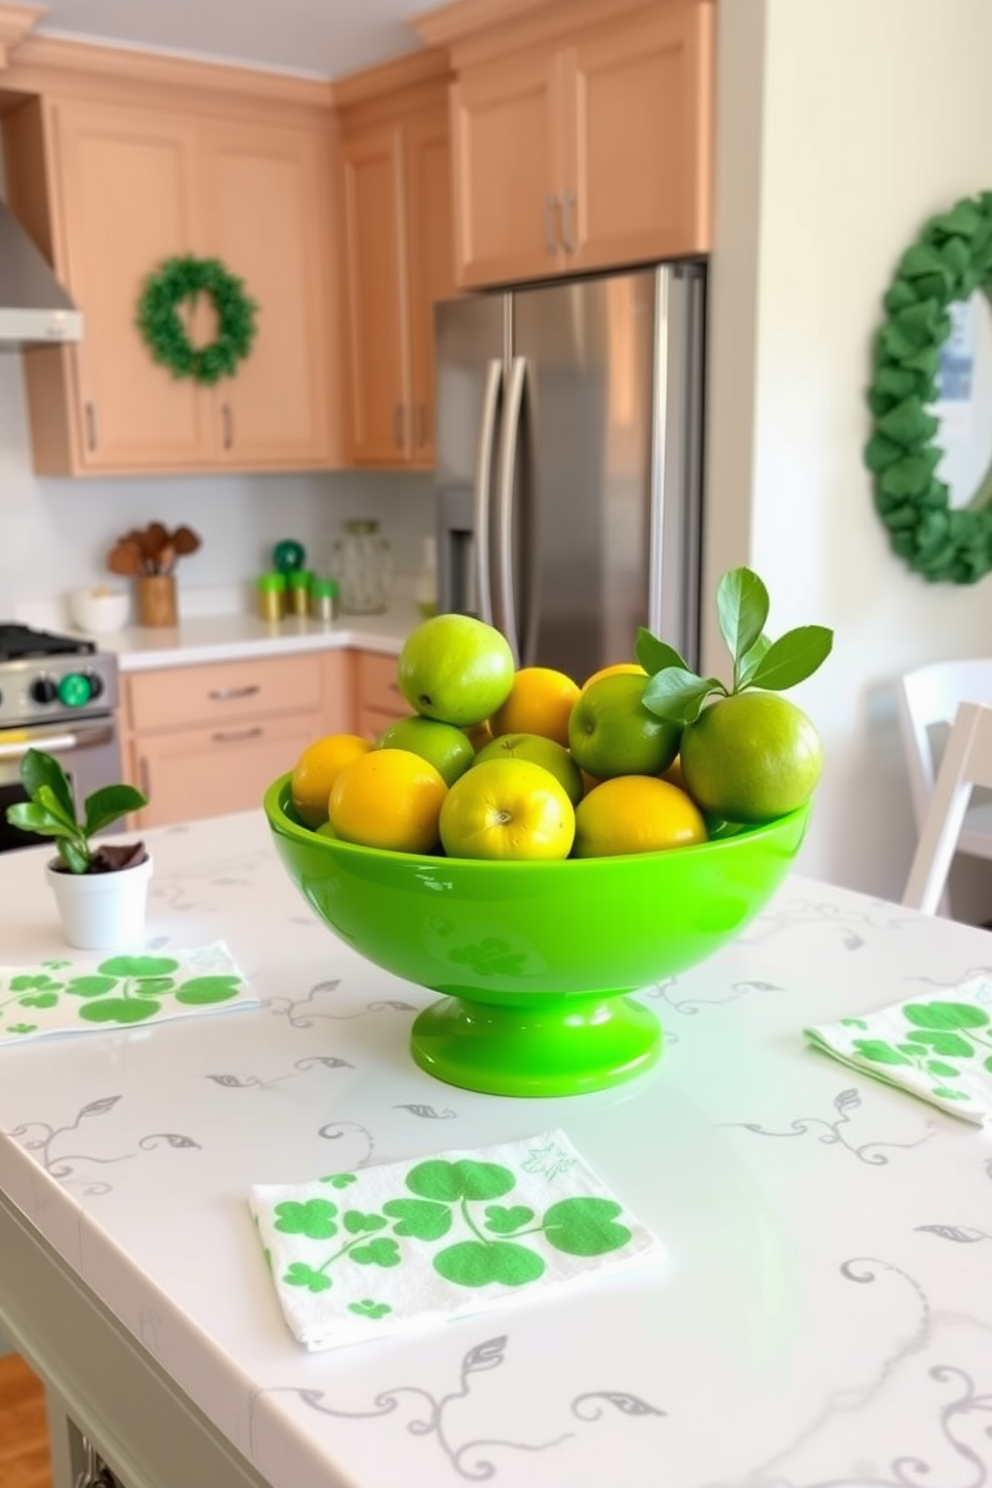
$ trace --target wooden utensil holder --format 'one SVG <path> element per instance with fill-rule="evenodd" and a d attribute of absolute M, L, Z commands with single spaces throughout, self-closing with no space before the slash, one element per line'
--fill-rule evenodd
<path fill-rule="evenodd" d="M 137 580 L 138 621 L 142 627 L 175 627 L 177 623 L 177 597 L 175 575 L 140 575 Z"/>

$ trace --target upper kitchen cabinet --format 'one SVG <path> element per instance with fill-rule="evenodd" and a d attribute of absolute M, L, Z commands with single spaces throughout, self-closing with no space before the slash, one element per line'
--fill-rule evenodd
<path fill-rule="evenodd" d="M 454 294 L 453 248 L 446 57 L 440 52 L 418 53 L 341 81 L 334 89 L 341 125 L 341 183 L 342 259 L 345 281 L 349 452 L 353 464 L 426 469 L 433 465 L 433 306 L 437 300 Z"/>
<path fill-rule="evenodd" d="M 306 108 L 244 89 L 231 98 L 204 86 L 193 64 L 172 62 L 172 68 L 194 69 L 187 88 L 175 81 L 105 78 L 84 69 L 32 69 L 23 86 L 15 65 L 1 81 L 17 91 L 2 118 L 8 201 L 84 313 L 84 338 L 78 345 L 32 349 L 23 354 L 35 470 L 48 475 L 324 468 L 337 464 L 332 206 L 333 140 L 331 106 Z M 257 338 L 235 375 L 209 387 L 176 377 L 154 359 L 134 323 L 142 284 L 169 256 L 185 253 L 217 258 L 244 282 L 258 306 Z M 217 333 L 212 304 L 179 307 L 192 341 L 204 345 Z"/>
<path fill-rule="evenodd" d="M 710 247 L 713 62 L 713 0 L 510 0 L 498 9 L 482 0 L 457 0 L 417 20 L 422 35 L 450 48 L 454 73 L 451 100 L 456 276 L 460 286 L 477 287 L 706 253 Z"/>
<path fill-rule="evenodd" d="M 250 356 L 240 364 L 236 376 L 216 385 L 214 430 L 219 433 L 219 461 L 238 469 L 288 468 L 329 464 L 331 427 L 330 324 L 324 282 L 330 229 L 324 222 L 331 170 L 329 154 L 317 134 L 298 130 L 237 126 L 205 131 L 202 154 L 204 244 L 206 253 L 218 257 L 245 282 L 258 306 L 257 337 Z"/>

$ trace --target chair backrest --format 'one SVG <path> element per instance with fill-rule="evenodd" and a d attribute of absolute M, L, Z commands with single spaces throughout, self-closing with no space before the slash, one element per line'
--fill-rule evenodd
<path fill-rule="evenodd" d="M 974 785 L 992 786 L 992 706 L 966 701 L 957 710 L 920 832 L 903 899 L 903 904 L 934 914 L 942 894 Z"/>
<path fill-rule="evenodd" d="M 992 659 L 972 658 L 932 663 L 905 674 L 897 680 L 896 689 L 899 721 L 909 776 L 914 816 L 918 831 L 922 829 L 933 788 L 939 761 L 935 756 L 932 730 L 937 725 L 949 725 L 962 702 L 976 702 L 992 705 Z"/>

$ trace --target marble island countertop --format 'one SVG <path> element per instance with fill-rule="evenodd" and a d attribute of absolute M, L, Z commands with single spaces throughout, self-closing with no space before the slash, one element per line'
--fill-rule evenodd
<path fill-rule="evenodd" d="M 639 994 L 664 1024 L 667 1049 L 653 1071 L 607 1093 L 549 1101 L 496 1099 L 442 1085 L 414 1067 L 407 1048 L 410 1021 L 432 995 L 371 966 L 317 922 L 280 867 L 260 813 L 147 833 L 155 861 L 147 939 L 155 950 L 225 939 L 262 1001 L 257 1010 L 0 1048 L 0 1190 L 272 1488 L 441 1488 L 485 1481 L 507 1488 L 733 1488 L 978 1488 L 992 1482 L 992 1152 L 988 1134 L 807 1048 L 801 1027 L 952 985 L 989 963 L 989 935 L 794 875 L 740 938 L 702 965 Z M 604 1181 L 668 1247 L 665 1267 L 598 1281 L 577 1295 L 479 1314 L 422 1336 L 306 1354 L 287 1333 L 249 1218 L 245 1194 L 252 1183 L 306 1180 L 339 1169 L 528 1136 L 559 1125 Z M 22 964 L 64 954 L 40 872 L 45 848 L 0 856 L 2 960 Z"/>

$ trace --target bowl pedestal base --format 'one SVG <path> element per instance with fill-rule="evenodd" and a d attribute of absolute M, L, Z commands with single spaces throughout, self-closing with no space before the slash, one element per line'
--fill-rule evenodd
<path fill-rule="evenodd" d="M 647 1070 L 660 1056 L 663 1037 L 659 1023 L 649 1010 L 623 994 L 604 992 L 564 996 L 532 994 L 518 1002 L 497 1004 L 448 996 L 419 1013 L 412 1026 L 411 1049 L 415 1062 L 428 1073 L 449 1084 L 484 1093 L 520 1097 L 557 1097 L 611 1088 Z"/>

